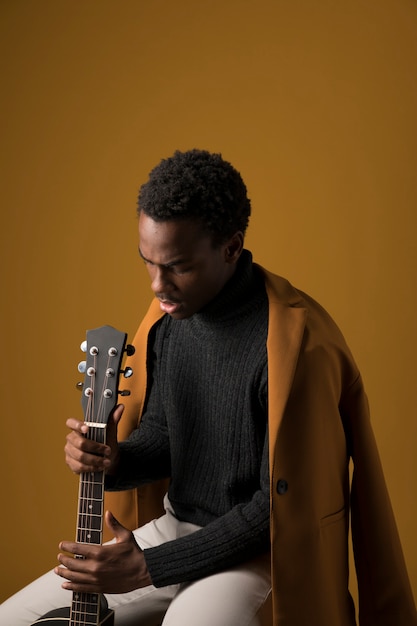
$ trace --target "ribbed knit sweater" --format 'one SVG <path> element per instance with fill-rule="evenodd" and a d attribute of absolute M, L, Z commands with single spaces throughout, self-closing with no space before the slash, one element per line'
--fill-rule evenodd
<path fill-rule="evenodd" d="M 196 533 L 143 551 L 154 586 L 163 586 L 197 579 L 243 562 L 269 549 L 269 489 L 267 415 L 267 363 L 266 342 L 268 322 L 268 303 L 262 278 L 253 267 L 250 252 L 244 251 L 234 274 L 217 297 L 202 310 L 188 319 L 175 320 L 166 315 L 155 327 L 150 344 L 148 357 L 150 390 L 140 425 L 120 447 L 121 455 L 117 476 L 106 478 L 106 489 L 125 489 L 163 477 L 171 477 L 168 496 L 178 518 L 202 526 Z"/>

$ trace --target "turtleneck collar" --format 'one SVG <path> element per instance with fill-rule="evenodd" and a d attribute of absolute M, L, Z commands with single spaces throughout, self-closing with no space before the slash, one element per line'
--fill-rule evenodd
<path fill-rule="evenodd" d="M 187 320 L 182 320 L 193 325 L 206 324 L 220 324 L 218 325 L 230 324 L 252 312 L 260 305 L 264 298 L 265 292 L 263 281 L 257 279 L 257 275 L 254 271 L 252 260 L 252 253 L 248 250 L 244 249 L 238 262 L 235 272 L 215 298 L 200 311 Z"/>

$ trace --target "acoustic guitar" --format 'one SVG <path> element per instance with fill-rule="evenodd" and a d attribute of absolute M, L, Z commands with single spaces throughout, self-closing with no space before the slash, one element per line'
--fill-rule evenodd
<path fill-rule="evenodd" d="M 86 360 L 81 362 L 78 367 L 79 371 L 85 374 L 84 384 L 76 385 L 82 389 L 82 404 L 85 422 L 89 427 L 87 438 L 102 443 L 106 442 L 106 429 L 109 417 L 117 403 L 118 394 L 127 396 L 129 392 L 118 391 L 119 374 L 123 373 L 126 378 L 133 374 L 131 367 L 121 371 L 123 353 L 134 354 L 134 347 L 126 344 L 127 335 L 110 326 L 104 326 L 87 332 L 86 340 L 81 345 L 81 349 L 86 352 Z M 104 472 L 80 473 L 76 535 L 76 542 L 87 544 L 101 545 L 103 529 Z M 71 606 L 50 611 L 33 624 L 39 626 L 114 626 L 114 612 L 108 608 L 106 600 L 102 594 L 73 592 Z M 75 558 L 84 558 L 75 554 Z"/>

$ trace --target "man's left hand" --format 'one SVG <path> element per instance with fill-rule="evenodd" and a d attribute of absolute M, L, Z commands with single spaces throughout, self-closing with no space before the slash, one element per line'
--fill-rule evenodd
<path fill-rule="evenodd" d="M 63 541 L 59 546 L 60 550 L 83 558 L 77 558 L 61 552 L 57 557 L 61 565 L 56 567 L 54 571 L 58 575 L 66 579 L 62 586 L 65 589 L 81 592 L 100 593 L 125 593 L 152 584 L 151 580 L 142 551 L 136 542 L 132 533 L 118 522 L 108 510 L 105 515 L 106 524 L 113 533 L 116 541 L 102 545 L 87 544 Z"/>

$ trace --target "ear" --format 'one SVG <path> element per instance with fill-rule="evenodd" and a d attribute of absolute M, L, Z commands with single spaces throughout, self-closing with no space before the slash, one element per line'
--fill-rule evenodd
<path fill-rule="evenodd" d="M 238 231 L 224 244 L 225 256 L 225 262 L 231 264 L 235 264 L 238 260 L 242 252 L 244 243 L 244 237 L 242 231 Z"/>

